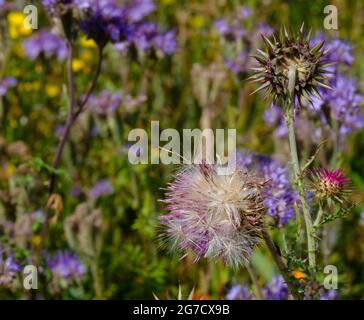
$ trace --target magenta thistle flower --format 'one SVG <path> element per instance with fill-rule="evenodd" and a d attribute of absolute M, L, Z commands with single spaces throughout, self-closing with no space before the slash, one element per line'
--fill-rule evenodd
<path fill-rule="evenodd" d="M 350 181 L 340 169 L 337 169 L 332 171 L 325 168 L 320 168 L 313 171 L 311 178 L 313 190 L 319 198 L 325 199 L 329 198 L 339 202 L 343 202 L 347 193 L 351 191 L 350 185 Z"/>
<path fill-rule="evenodd" d="M 197 261 L 200 257 L 213 258 L 221 258 L 229 265 L 234 267 L 247 264 L 254 248 L 258 244 L 262 227 L 265 210 L 261 193 L 264 184 L 253 175 L 241 169 L 236 169 L 232 175 L 217 175 L 217 165 L 200 164 L 183 168 L 176 176 L 174 181 L 168 184 L 165 201 L 168 213 L 161 217 L 161 223 L 166 226 L 165 237 L 172 242 L 171 249 L 179 249 L 186 255 L 188 251 L 192 251 Z"/>

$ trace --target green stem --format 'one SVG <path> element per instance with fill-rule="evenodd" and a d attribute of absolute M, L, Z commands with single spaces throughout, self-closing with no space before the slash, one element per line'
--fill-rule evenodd
<path fill-rule="evenodd" d="M 91 269 L 93 280 L 93 284 L 95 292 L 96 299 L 103 299 L 102 286 L 99 272 L 98 267 L 98 259 L 96 259 L 91 262 Z"/>
<path fill-rule="evenodd" d="M 292 282 L 288 273 L 287 272 L 287 268 L 277 248 L 266 229 L 262 229 L 262 235 L 265 242 L 278 268 L 282 276 L 288 287 L 291 294 L 295 300 L 300 300 L 301 298 L 299 294 L 297 292 L 295 286 Z"/>
<path fill-rule="evenodd" d="M 297 189 L 299 196 L 302 208 L 306 229 L 307 242 L 309 263 L 310 268 L 315 269 L 316 267 L 315 255 L 314 240 L 312 232 L 312 222 L 310 214 L 308 208 L 306 200 L 306 195 L 303 187 L 302 180 L 300 176 L 300 167 L 297 152 L 296 140 L 295 135 L 293 122 L 293 118 L 291 115 L 286 117 L 286 122 L 289 133 L 289 139 L 291 159 L 293 166 L 294 174 L 294 178 L 296 182 Z M 293 106 L 291 109 L 293 110 Z"/>
<path fill-rule="evenodd" d="M 255 289 L 255 292 L 259 300 L 264 300 L 264 298 L 260 285 L 259 285 L 255 270 L 254 269 L 252 265 L 247 265 L 246 268 L 252 281 L 253 285 Z"/>
<path fill-rule="evenodd" d="M 321 221 L 323 214 L 323 210 L 322 205 L 320 200 L 319 205 L 319 210 L 316 218 L 314 222 L 313 227 L 316 228 L 318 227 Z"/>
<path fill-rule="evenodd" d="M 294 179 L 296 184 L 302 208 L 306 229 L 308 253 L 309 264 L 310 268 L 314 271 L 316 267 L 315 248 L 315 244 L 314 240 L 313 231 L 312 221 L 306 200 L 306 194 L 303 185 L 302 181 L 300 165 L 298 156 L 297 149 L 294 125 L 294 117 L 295 113 L 294 104 L 294 86 L 296 78 L 296 70 L 294 69 L 289 71 L 289 82 L 288 86 L 289 92 L 289 97 L 287 103 L 284 107 L 285 107 L 285 119 L 288 131 L 290 151 L 290 155 L 293 168 L 294 175 Z"/>

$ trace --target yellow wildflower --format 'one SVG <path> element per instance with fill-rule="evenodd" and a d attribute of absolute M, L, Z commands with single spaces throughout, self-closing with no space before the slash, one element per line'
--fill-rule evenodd
<path fill-rule="evenodd" d="M 89 39 L 85 36 L 81 38 L 80 41 L 81 46 L 87 48 L 97 48 L 97 45 L 93 39 Z"/>
<path fill-rule="evenodd" d="M 45 91 L 48 97 L 52 98 L 56 97 L 59 93 L 60 90 L 59 87 L 53 84 L 46 84 L 45 89 Z"/>
<path fill-rule="evenodd" d="M 34 81 L 32 85 L 32 90 L 35 91 L 39 91 L 41 87 L 41 83 L 38 81 Z"/>
<path fill-rule="evenodd" d="M 0 172 L 0 179 L 4 179 L 4 180 L 9 178 L 14 174 L 15 170 L 14 164 L 8 163 L 4 165 Z"/>
<path fill-rule="evenodd" d="M 8 14 L 7 18 L 9 26 L 9 34 L 12 39 L 16 39 L 20 37 L 28 36 L 32 33 L 32 29 L 25 26 L 25 16 L 22 12 L 18 11 L 13 11 Z"/>
<path fill-rule="evenodd" d="M 91 51 L 89 50 L 85 50 L 80 54 L 80 58 L 84 61 L 91 61 L 93 59 L 93 55 Z"/>
<path fill-rule="evenodd" d="M 83 69 L 85 65 L 84 61 L 80 59 L 73 59 L 72 64 L 72 68 L 74 72 L 77 72 Z"/>
<path fill-rule="evenodd" d="M 201 15 L 197 15 L 193 17 L 192 16 L 191 23 L 190 21 L 192 27 L 198 29 L 204 26 L 205 24 L 205 18 Z"/>
<path fill-rule="evenodd" d="M 34 235 L 32 238 L 32 244 L 36 247 L 38 247 L 42 242 L 42 237 L 39 235 Z"/>

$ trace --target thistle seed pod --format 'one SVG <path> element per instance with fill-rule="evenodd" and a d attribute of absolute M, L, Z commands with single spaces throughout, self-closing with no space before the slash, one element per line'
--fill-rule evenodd
<path fill-rule="evenodd" d="M 227 265 L 234 267 L 241 265 L 247 265 L 253 250 L 259 241 L 262 228 L 265 209 L 261 193 L 263 186 L 263 182 L 259 180 L 253 175 L 241 169 L 236 169 L 232 175 L 217 175 L 217 165 L 200 164 L 186 167 L 176 175 L 175 180 L 168 185 L 165 201 L 168 213 L 161 218 L 162 224 L 166 226 L 165 234 L 171 245 L 172 250 L 179 249 L 185 254 L 189 251 L 193 252 L 197 261 L 200 257 L 213 258 L 222 258 Z"/>
<path fill-rule="evenodd" d="M 299 104 L 302 105 L 302 97 L 311 102 L 311 95 L 319 97 L 318 87 L 330 88 L 325 82 L 326 78 L 325 74 L 329 72 L 326 69 L 330 64 L 322 58 L 328 53 L 323 50 L 324 40 L 311 48 L 310 37 L 311 31 L 305 38 L 302 25 L 297 36 L 283 28 L 280 34 L 272 35 L 271 39 L 263 35 L 262 36 L 266 46 L 266 51 L 258 49 L 258 53 L 254 57 L 258 63 L 257 67 L 251 69 L 256 72 L 247 79 L 261 84 L 253 93 L 265 89 L 266 97 L 271 97 L 274 102 L 280 102 L 290 96 L 289 83 L 289 78 L 293 76 L 295 80 L 294 85 L 291 89 L 294 95 L 298 100 Z"/>

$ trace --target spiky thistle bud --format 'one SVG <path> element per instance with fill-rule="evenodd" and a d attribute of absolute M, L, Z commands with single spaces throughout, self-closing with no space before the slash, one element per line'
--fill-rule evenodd
<path fill-rule="evenodd" d="M 176 176 L 175 180 L 168 185 L 165 201 L 168 213 L 161 217 L 161 222 L 166 228 L 164 235 L 171 244 L 170 248 L 179 249 L 185 254 L 189 251 L 193 252 L 197 261 L 201 256 L 208 258 L 221 258 L 230 266 L 236 267 L 247 264 L 254 248 L 258 244 L 263 224 L 263 219 L 265 212 L 261 191 L 263 187 L 263 182 L 259 180 L 253 175 L 240 169 L 236 169 L 232 175 L 217 175 L 217 165 L 209 165 L 203 164 L 185 167 Z"/>
<path fill-rule="evenodd" d="M 331 64 L 324 61 L 323 58 L 327 52 L 323 50 L 324 40 L 311 48 L 310 39 L 311 31 L 305 38 L 302 24 L 298 34 L 294 35 L 292 31 L 288 32 L 285 28 L 278 34 L 272 35 L 271 39 L 263 35 L 262 36 L 266 46 L 266 51 L 258 49 L 258 53 L 254 56 L 258 63 L 257 67 L 251 69 L 256 72 L 248 79 L 261 84 L 253 93 L 265 89 L 266 93 L 266 97 L 271 97 L 274 102 L 279 102 L 292 94 L 297 98 L 300 105 L 303 97 L 310 102 L 311 100 L 310 96 L 314 95 L 320 98 L 317 88 L 320 87 L 330 88 L 325 82 L 326 68 Z M 295 77 L 291 89 L 289 78 Z"/>
<path fill-rule="evenodd" d="M 351 191 L 351 181 L 344 174 L 340 169 L 337 169 L 332 171 L 325 168 L 320 168 L 312 171 L 310 176 L 311 184 L 311 189 L 319 199 L 330 199 L 337 202 L 342 203 L 346 199 L 348 195 Z"/>

